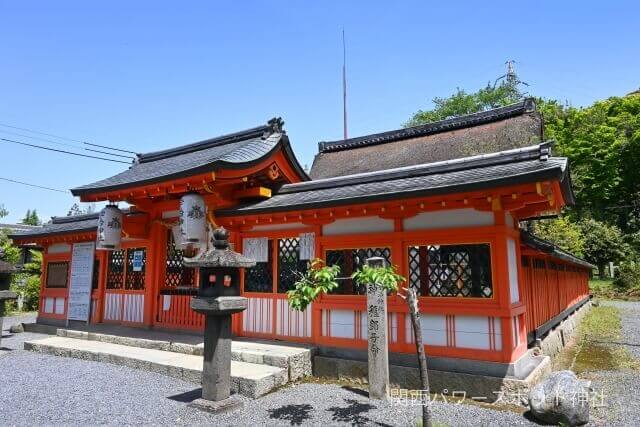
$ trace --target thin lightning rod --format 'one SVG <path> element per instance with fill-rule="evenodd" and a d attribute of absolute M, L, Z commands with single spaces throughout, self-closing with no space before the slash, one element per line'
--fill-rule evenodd
<path fill-rule="evenodd" d="M 342 31 L 343 51 L 343 70 L 342 68 L 343 74 L 343 120 L 344 140 L 348 139 L 347 122 L 347 93 L 346 70 L 346 52 L 345 33 L 343 27 Z"/>

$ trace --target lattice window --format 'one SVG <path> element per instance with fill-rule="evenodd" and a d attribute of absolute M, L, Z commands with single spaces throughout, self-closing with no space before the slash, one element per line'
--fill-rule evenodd
<path fill-rule="evenodd" d="M 143 248 L 127 249 L 127 272 L 126 277 L 125 290 L 143 290 L 145 287 L 146 254 L 146 249 Z M 141 265 L 136 269 L 134 261 L 136 254 L 141 252 Z"/>
<path fill-rule="evenodd" d="M 195 250 L 183 249 L 176 247 L 172 231 L 168 229 L 168 235 L 166 251 L 166 264 L 165 287 L 175 288 L 178 287 L 196 287 L 196 272 L 194 268 L 185 268 L 183 264 L 183 260 L 185 256 L 190 257 L 194 255 Z"/>
<path fill-rule="evenodd" d="M 47 275 L 46 288 L 67 288 L 69 262 L 48 262 L 47 265 Z"/>
<path fill-rule="evenodd" d="M 380 257 L 384 258 L 388 266 L 392 265 L 391 260 L 391 250 L 388 248 L 361 248 L 357 249 L 326 250 L 326 261 L 327 265 L 340 265 L 340 277 L 342 278 L 339 282 L 340 286 L 335 290 L 331 292 L 334 294 L 366 294 L 366 288 L 354 282 L 349 276 L 363 266 L 368 258 L 373 257 Z"/>
<path fill-rule="evenodd" d="M 300 260 L 300 253 L 299 238 L 278 239 L 278 292 L 282 293 L 295 288 L 295 283 L 299 277 L 299 273 L 305 273 L 308 267 L 308 262 L 305 260 Z"/>
<path fill-rule="evenodd" d="M 244 281 L 244 292 L 259 292 L 268 293 L 273 292 L 273 261 L 272 256 L 273 240 L 268 240 L 268 262 L 259 262 L 253 267 L 245 270 Z"/>
<path fill-rule="evenodd" d="M 489 244 L 464 244 L 462 245 L 442 245 L 412 246 L 408 248 L 409 274 L 408 280 L 411 286 L 422 296 L 446 297 L 492 297 L 492 282 L 490 248 Z"/>
<path fill-rule="evenodd" d="M 114 251 L 110 251 L 109 256 L 109 260 L 108 264 L 107 273 L 106 289 L 121 289 L 123 285 L 124 278 L 125 250 L 116 250 Z"/>

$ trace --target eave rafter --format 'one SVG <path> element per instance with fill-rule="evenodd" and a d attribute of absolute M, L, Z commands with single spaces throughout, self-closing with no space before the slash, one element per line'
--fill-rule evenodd
<path fill-rule="evenodd" d="M 399 219 L 412 217 L 422 212 L 470 208 L 482 211 L 503 211 L 510 212 L 515 218 L 522 217 L 519 213 L 532 211 L 536 212 L 540 209 L 547 210 L 554 190 L 551 182 L 528 184 L 485 191 L 380 202 L 365 203 L 336 207 L 319 208 L 281 212 L 250 214 L 239 216 L 217 217 L 217 222 L 228 228 L 239 231 L 250 231 L 255 225 L 298 223 L 309 226 L 327 224 L 341 218 L 353 218 L 369 216 L 376 216 L 386 219 Z"/>
<path fill-rule="evenodd" d="M 218 170 L 214 168 L 207 172 L 186 177 L 170 179 L 161 182 L 134 186 L 130 188 L 87 194 L 80 196 L 80 200 L 84 202 L 116 201 L 124 201 L 137 206 L 146 211 L 150 209 L 149 201 L 155 202 L 177 197 L 182 194 L 193 191 L 203 194 L 213 194 L 223 198 L 225 189 L 235 188 L 245 189 L 263 186 L 263 182 L 279 185 L 286 183 L 300 182 L 300 179 L 289 163 L 282 151 L 278 151 L 252 166 L 241 168 L 222 168 Z M 267 193 L 262 190 L 261 195 Z"/>

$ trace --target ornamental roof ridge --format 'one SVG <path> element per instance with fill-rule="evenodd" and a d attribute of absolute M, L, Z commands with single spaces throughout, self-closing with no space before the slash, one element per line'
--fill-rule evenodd
<path fill-rule="evenodd" d="M 318 143 L 318 153 L 325 153 L 353 149 L 366 146 L 388 143 L 406 139 L 413 138 L 475 126 L 500 120 L 536 111 L 536 104 L 534 98 L 527 98 L 519 102 L 505 106 L 450 118 L 421 125 L 350 138 L 345 140 L 322 141 Z"/>

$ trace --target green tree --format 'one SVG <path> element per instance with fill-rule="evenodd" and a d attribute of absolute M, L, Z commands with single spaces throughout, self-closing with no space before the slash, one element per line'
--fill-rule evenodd
<path fill-rule="evenodd" d="M 37 214 L 36 208 L 32 211 L 29 209 L 25 215 L 25 216 L 22 221 L 22 224 L 31 225 L 41 225 L 41 222 Z"/>
<path fill-rule="evenodd" d="M 534 234 L 557 245 L 561 248 L 577 256 L 584 256 L 585 238 L 582 229 L 577 223 L 572 222 L 568 217 L 564 216 L 556 219 L 536 221 L 533 227 Z"/>
<path fill-rule="evenodd" d="M 4 204 L 0 204 L 0 218 L 6 217 L 9 213 L 6 209 L 5 210 Z"/>
<path fill-rule="evenodd" d="M 619 262 L 625 259 L 628 252 L 628 248 L 624 241 L 622 233 L 619 228 L 593 219 L 589 218 L 580 221 L 579 225 L 582 230 L 584 238 L 584 257 L 590 262 L 597 266 L 599 271 L 599 275 L 602 280 L 605 276 L 604 272 L 607 262 Z"/>
<path fill-rule="evenodd" d="M 78 203 L 74 203 L 69 210 L 67 214 L 67 216 L 73 216 L 93 213 L 95 210 L 95 203 L 91 203 L 87 204 L 83 209 Z"/>
<path fill-rule="evenodd" d="M 486 87 L 482 88 L 475 92 L 469 93 L 462 89 L 457 88 L 455 93 L 448 97 L 444 98 L 436 97 L 432 100 L 434 108 L 430 110 L 419 110 L 409 121 L 404 124 L 405 127 L 415 126 L 452 117 L 473 113 L 507 105 L 517 102 L 523 99 L 524 95 L 519 89 L 517 83 L 508 81 L 504 81 L 498 85 L 491 85 L 489 82 Z"/>
<path fill-rule="evenodd" d="M 42 263 L 42 252 L 31 250 L 32 256 L 32 262 L 25 264 L 21 272 L 13 276 L 12 283 L 12 290 L 20 294 L 24 297 L 24 310 L 29 311 L 38 309 L 39 305 L 39 299 L 40 283 Z"/>

